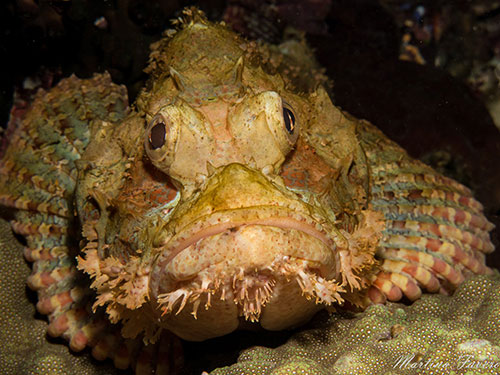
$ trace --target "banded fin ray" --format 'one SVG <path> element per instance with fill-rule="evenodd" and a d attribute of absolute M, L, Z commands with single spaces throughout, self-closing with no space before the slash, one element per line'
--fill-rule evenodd
<path fill-rule="evenodd" d="M 485 254 L 495 250 L 488 233 L 495 227 L 487 219 L 483 212 L 483 206 L 473 198 L 471 190 L 465 186 L 447 177 L 441 175 L 428 166 L 408 156 L 406 152 L 393 142 L 388 139 L 370 123 L 361 122 L 360 139 L 370 165 L 371 191 L 371 203 L 374 209 L 383 213 L 386 220 L 386 226 L 376 256 L 381 262 L 381 272 L 372 277 L 373 285 L 369 291 L 369 297 L 374 302 L 395 301 L 405 296 L 411 300 L 417 299 L 424 289 L 430 292 L 438 292 L 449 294 L 469 273 L 486 274 L 493 272 L 484 263 Z"/>

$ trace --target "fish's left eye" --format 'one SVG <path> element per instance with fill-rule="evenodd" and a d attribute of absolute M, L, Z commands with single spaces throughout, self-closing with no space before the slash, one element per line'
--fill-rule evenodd
<path fill-rule="evenodd" d="M 290 135 L 293 135 L 295 130 L 296 124 L 296 120 L 292 110 L 290 106 L 289 106 L 285 103 L 283 103 L 283 117 L 286 129 Z"/>
<path fill-rule="evenodd" d="M 285 135 L 285 139 L 289 146 L 293 146 L 296 142 L 299 135 L 299 125 L 298 120 L 294 111 L 290 104 L 288 104 L 285 100 L 281 99 L 282 115 L 282 121 L 281 125 L 283 129 L 281 133 Z M 286 132 L 283 130 L 286 129 Z"/>

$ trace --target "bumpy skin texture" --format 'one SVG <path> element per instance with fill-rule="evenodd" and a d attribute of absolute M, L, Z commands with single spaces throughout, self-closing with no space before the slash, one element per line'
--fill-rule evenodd
<path fill-rule="evenodd" d="M 426 295 L 410 306 L 394 303 L 370 306 L 367 310 L 351 318 L 335 314 L 318 324 L 318 328 L 305 331 L 295 335 L 285 344 L 275 349 L 256 347 L 244 351 L 240 356 L 237 364 L 212 371 L 212 375 L 224 375 L 237 374 L 242 375 L 303 373 L 332 375 L 341 374 L 399 374 L 403 375 L 426 374 L 442 375 L 453 374 L 467 374 L 488 375 L 497 374 L 500 367 L 500 328 L 498 324 L 500 317 L 500 277 L 498 273 L 493 276 L 477 276 L 467 280 L 461 285 L 452 297 L 439 295 Z"/>
<path fill-rule="evenodd" d="M 323 308 L 349 302 L 360 307 L 387 300 L 418 299 L 422 289 L 445 293 L 452 291 L 468 273 L 491 273 L 484 263 L 484 253 L 494 250 L 487 232 L 492 228 L 469 190 L 410 157 L 372 125 L 349 117 L 333 106 L 324 89 L 314 80 L 305 94 L 292 89 L 305 83 L 299 78 L 296 86 L 275 69 L 285 57 L 264 46 L 249 43 L 221 25 L 210 24 L 198 11 L 189 10 L 178 31 L 153 45 L 149 68 L 151 81 L 139 96 L 134 109 L 128 107 L 124 88 L 113 84 L 106 73 L 84 81 L 71 76 L 49 92 L 40 91 L 30 110 L 11 119 L 8 145 L 0 165 L 0 201 L 13 209 L 12 229 L 26 237 L 25 257 L 35 263 L 27 284 L 38 292 L 37 310 L 49 316 L 48 334 L 67 338 L 73 351 L 90 346 L 96 359 L 111 357 L 118 368 L 134 367 L 137 373 L 162 373 L 179 365 L 179 346 L 169 331 L 187 340 L 202 340 L 230 333 L 242 325 L 259 325 L 271 331 L 299 325 Z"/>
<path fill-rule="evenodd" d="M 76 356 L 68 350 L 67 346 L 55 343 L 49 343 L 46 337 L 47 323 L 39 319 L 34 319 L 35 308 L 31 301 L 26 297 L 26 287 L 25 282 L 31 271 L 29 266 L 22 257 L 23 247 L 14 237 L 8 223 L 0 218 L 0 342 L 2 342 L 2 349 L 0 353 L 0 367 L 3 375 L 18 375 L 23 374 L 44 375 L 48 374 L 59 375 L 77 374 L 86 375 L 111 375 L 116 371 L 110 363 L 95 366 L 90 360 L 90 354 Z"/>

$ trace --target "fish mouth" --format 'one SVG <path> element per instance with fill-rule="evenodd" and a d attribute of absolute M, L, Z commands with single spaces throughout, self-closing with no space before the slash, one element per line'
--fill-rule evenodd
<path fill-rule="evenodd" d="M 258 321 L 265 305 L 273 298 L 274 289 L 284 290 L 303 300 L 340 301 L 339 292 L 343 291 L 337 282 L 340 264 L 333 227 L 326 219 L 318 219 L 307 213 L 303 213 L 288 207 L 272 206 L 256 206 L 216 212 L 200 218 L 183 228 L 163 245 L 160 253 L 154 262 L 150 276 L 150 299 L 162 313 L 160 320 L 166 315 L 176 315 L 191 301 L 194 305 L 192 314 L 196 316 L 200 297 L 205 295 L 206 307 L 218 304 L 210 299 L 224 300 L 226 304 L 236 305 L 239 310 L 236 315 L 242 316 L 251 321 Z M 294 286 L 297 290 L 292 293 L 287 285 L 294 279 L 298 280 Z M 332 291 L 331 295 L 320 296 L 327 289 Z M 310 292 L 310 297 L 300 296 L 306 292 Z"/>
<path fill-rule="evenodd" d="M 292 229 L 297 230 L 318 239 L 330 248 L 334 248 L 335 244 L 334 240 L 330 237 L 329 232 L 325 227 L 325 223 L 322 224 L 318 221 L 307 215 L 302 214 L 287 208 L 276 206 L 260 206 L 240 209 L 217 212 L 206 217 L 200 219 L 179 231 L 179 235 L 177 235 L 167 241 L 165 254 L 169 254 L 161 262 L 166 264 L 182 251 L 191 245 L 205 238 L 219 234 L 229 230 L 233 231 L 245 226 L 254 225 L 270 226 L 285 229 Z"/>
<path fill-rule="evenodd" d="M 163 249 L 156 261 L 157 268 L 163 269 L 184 250 L 204 239 L 226 232 L 234 232 L 249 226 L 265 226 L 298 231 L 318 240 L 326 247 L 335 251 L 335 239 L 331 236 L 332 231 L 325 220 L 317 220 L 306 214 L 300 213 L 290 208 L 277 206 L 256 206 L 243 208 L 221 211 L 202 217 L 181 229 L 175 235 L 159 246 Z"/>

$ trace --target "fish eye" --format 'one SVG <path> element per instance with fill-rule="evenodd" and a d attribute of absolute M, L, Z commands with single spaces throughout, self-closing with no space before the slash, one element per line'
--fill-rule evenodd
<path fill-rule="evenodd" d="M 295 130 L 296 125 L 296 121 L 295 116 L 291 108 L 288 104 L 284 103 L 283 104 L 283 117 L 286 129 L 290 135 L 293 135 Z"/>
<path fill-rule="evenodd" d="M 175 151 L 179 135 L 179 121 L 174 121 L 178 109 L 168 106 L 161 109 L 149 122 L 144 135 L 144 148 L 148 157 L 154 166 L 168 175 L 171 165 L 175 158 Z"/>
<path fill-rule="evenodd" d="M 289 145 L 292 146 L 295 144 L 299 135 L 299 124 L 297 118 L 293 109 L 290 104 L 288 104 L 285 100 L 281 99 L 282 115 L 283 121 L 282 126 L 287 130 L 282 132 L 286 134 L 286 140 Z"/>
<path fill-rule="evenodd" d="M 155 118 L 152 122 L 153 126 L 150 129 L 148 138 L 150 147 L 154 150 L 160 148 L 165 144 L 166 140 L 166 126 L 164 120 L 161 118 Z"/>

